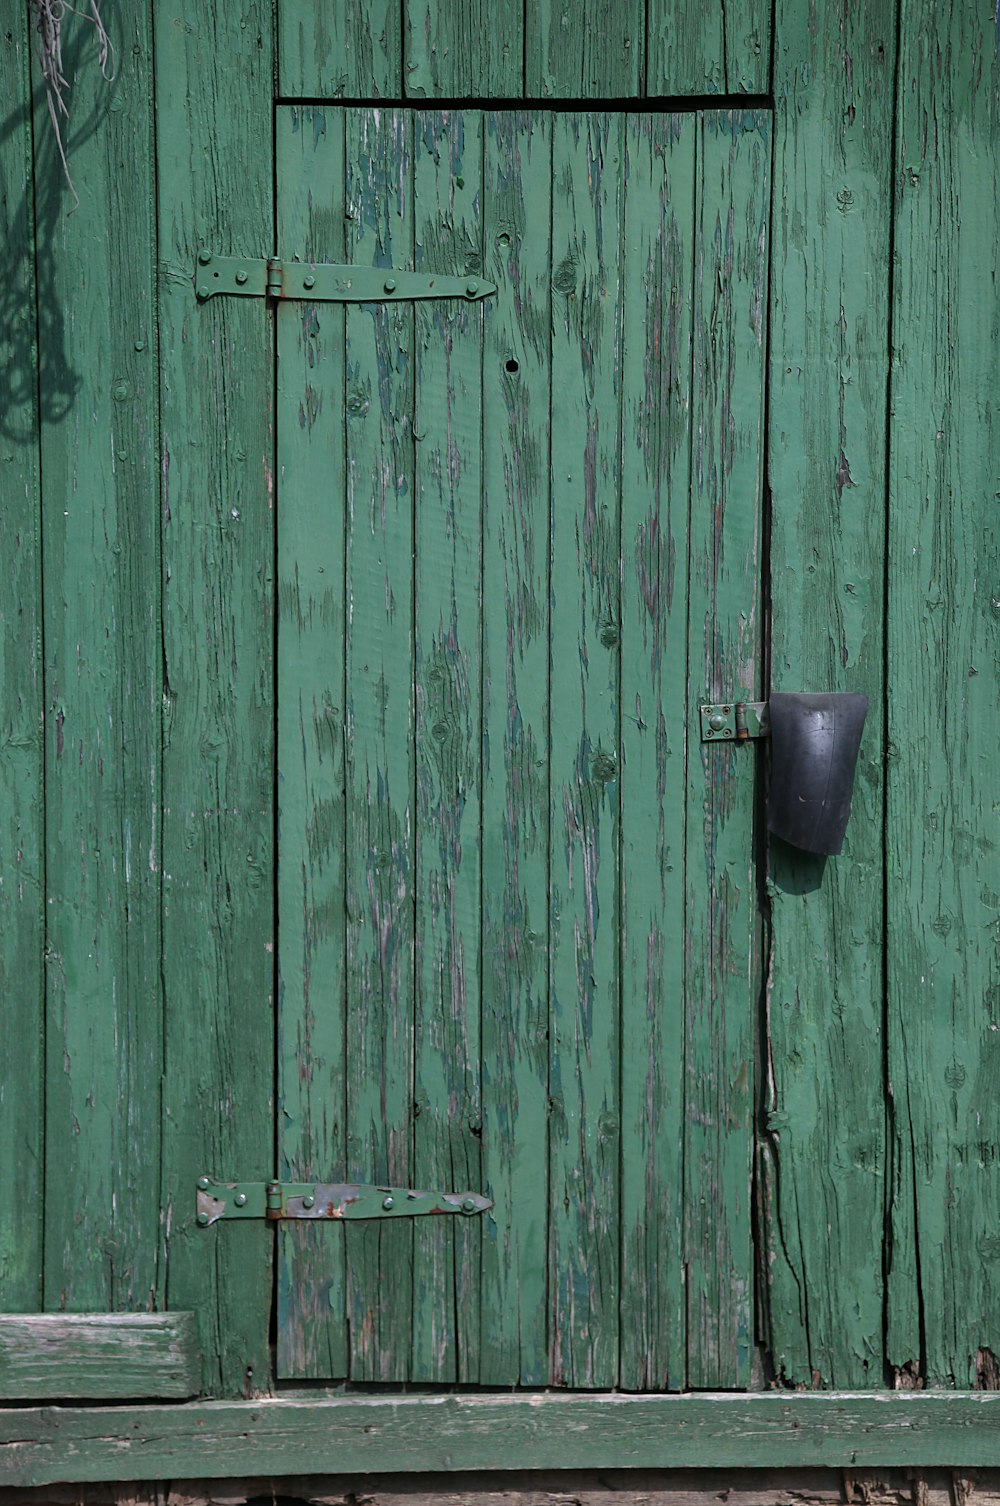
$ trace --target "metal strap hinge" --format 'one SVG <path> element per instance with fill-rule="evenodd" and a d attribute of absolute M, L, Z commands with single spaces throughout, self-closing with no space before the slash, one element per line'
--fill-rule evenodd
<path fill-rule="evenodd" d="M 704 705 L 700 707 L 702 741 L 741 741 L 770 736 L 766 702 L 731 702 L 733 703 Z"/>
<path fill-rule="evenodd" d="M 362 1219 L 408 1217 L 438 1214 L 478 1215 L 492 1208 L 492 1201 L 474 1192 L 449 1193 L 347 1183 L 220 1182 L 203 1175 L 197 1182 L 197 1224 L 205 1228 L 221 1219 L 264 1219 L 271 1222 L 304 1219 Z"/>
<path fill-rule="evenodd" d="M 199 252 L 195 273 L 195 291 L 199 302 L 221 294 L 282 300 L 351 303 L 388 302 L 436 299 L 461 299 L 471 303 L 495 293 L 497 287 L 474 274 L 455 276 L 343 264 L 317 264 L 283 261 L 275 256 L 267 259 L 218 256 L 206 249 Z"/>

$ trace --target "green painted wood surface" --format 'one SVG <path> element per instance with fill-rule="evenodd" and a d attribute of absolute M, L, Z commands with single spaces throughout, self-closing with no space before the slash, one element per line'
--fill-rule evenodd
<path fill-rule="evenodd" d="M 524 93 L 527 98 L 582 98 L 599 101 L 603 98 L 636 98 L 640 92 L 645 42 L 645 11 L 639 0 L 594 0 L 586 7 L 573 0 L 538 0 L 538 4 L 526 2 L 524 38 Z"/>
<path fill-rule="evenodd" d="M 495 300 L 282 309 L 279 315 L 279 899 L 283 1164 L 310 1175 L 487 1192 L 495 1206 L 483 1221 L 376 1224 L 347 1230 L 346 1313 L 339 1229 L 279 1232 L 279 1371 L 296 1378 L 632 1387 L 746 1383 L 750 1324 L 749 1166 L 756 952 L 751 759 L 724 749 L 705 768 L 685 747 L 689 703 L 739 687 L 752 696 L 759 645 L 760 485 L 767 138 L 759 115 L 676 117 L 290 109 L 278 113 L 281 255 L 326 255 L 474 277 L 497 276 Z M 346 858 L 337 758 L 314 728 L 320 703 L 333 715 L 345 674 Z M 620 783 L 623 702 L 634 764 L 625 820 Z M 347 569 L 344 601 L 324 581 Z M 337 1127 L 346 1095 L 347 1153 Z"/>
<path fill-rule="evenodd" d="M 696 122 L 691 116 L 630 116 L 626 131 L 627 194 L 624 219 L 623 432 L 622 508 L 621 799 L 622 1099 L 621 1108 L 622 1336 L 620 1383 L 629 1389 L 654 1390 L 682 1385 L 687 1362 L 683 1247 L 684 1057 L 685 755 L 687 704 L 688 525 L 691 460 L 691 296 L 694 273 Z"/>
<path fill-rule="evenodd" d="M 549 663 L 551 708 L 549 844 L 550 899 L 549 1196 L 550 1372 L 557 1385 L 610 1387 L 617 1379 L 619 1271 L 619 905 L 617 847 L 619 842 L 620 428 L 622 282 L 621 222 L 624 200 L 624 117 L 571 113 L 553 119 L 551 440 L 550 459 L 552 560 Z"/>
<path fill-rule="evenodd" d="M 483 1384 L 542 1384 L 548 1378 L 547 1223 L 548 1178 L 540 1164 L 548 1134 L 549 759 L 549 459 L 551 368 L 551 280 L 548 224 L 552 174 L 551 116 L 526 111 L 487 115 L 484 124 L 484 237 L 486 274 L 498 289 L 486 305 L 483 377 L 483 564 L 482 695 L 482 972 L 483 1186 L 495 1205 L 483 1232 L 480 1378 Z"/>
<path fill-rule="evenodd" d="M 1000 1397 L 995 1393 L 817 1394 L 781 1392 L 754 1395 L 694 1394 L 683 1396 L 561 1396 L 550 1392 L 502 1396 L 453 1395 L 199 1403 L 157 1407 L 7 1409 L 0 1413 L 0 1485 L 119 1479 L 246 1478 L 247 1474 L 302 1477 L 303 1463 L 315 1474 L 448 1473 L 463 1470 L 565 1469 L 570 1448 L 575 1468 L 772 1468 L 789 1465 L 854 1470 L 894 1466 L 971 1469 L 1000 1466 Z"/>
<path fill-rule="evenodd" d="M 261 4 L 243 14 L 204 11 L 181 27 L 163 6 L 155 11 L 162 444 L 160 458 L 163 567 L 163 980 L 166 1016 L 165 1040 L 163 1200 L 169 1243 L 168 1306 L 198 1312 L 207 1386 L 214 1394 L 251 1394 L 270 1385 L 268 1335 L 273 1234 L 253 1223 L 201 1229 L 195 1225 L 194 1182 L 200 1174 L 264 1179 L 273 1173 L 274 948 L 273 523 L 273 325 L 268 311 L 255 301 L 217 299 L 203 307 L 195 302 L 192 273 L 199 248 L 258 255 L 273 244 L 272 74 L 273 47 L 271 7 Z"/>
<path fill-rule="evenodd" d="M 826 862 L 773 841 L 770 850 L 771 971 L 768 990 L 768 1060 L 760 1154 L 767 1341 L 776 1370 L 793 1384 L 882 1386 L 883 1206 L 886 1193 L 885 1106 L 881 1084 L 882 1036 L 883 602 L 892 102 L 895 63 L 894 6 L 834 7 L 837 23 L 817 30 L 797 5 L 778 5 L 775 87 L 784 103 L 776 123 L 775 184 L 782 197 L 776 213 L 770 378 L 772 681 L 774 689 L 865 691 L 870 701 L 844 854 Z"/>
<path fill-rule="evenodd" d="M 414 1003 L 414 1174 L 416 1185 L 478 1191 L 482 1183 L 480 1066 L 482 711 L 482 302 L 425 302 L 415 307 L 414 666 L 416 697 L 416 973 Z M 419 113 L 414 120 L 414 228 L 417 268 L 454 275 L 483 273 L 483 125 L 478 112 Z M 476 1381 L 479 1377 L 479 1274 L 482 1221 L 429 1220 L 414 1226 L 413 1379 L 427 1381 Z"/>
<path fill-rule="evenodd" d="M 735 4 L 684 3 L 680 0 L 650 0 L 647 13 L 646 95 L 661 95 L 767 93 L 770 87 L 772 7 L 763 0 L 740 0 Z"/>
<path fill-rule="evenodd" d="M 412 0 L 405 8 L 405 47 L 403 74 L 406 97 L 421 98 L 478 96 L 495 99 L 516 98 L 522 94 L 525 16 L 522 0 L 494 0 L 487 4 L 480 0 Z"/>
<path fill-rule="evenodd" d="M 489 7 L 480 0 L 404 0 L 400 6 L 377 0 L 352 5 L 345 0 L 278 0 L 279 52 L 279 94 L 283 99 L 476 98 L 495 100 L 565 98 L 601 100 L 762 93 L 769 89 L 771 7 L 763 0 L 716 5 L 692 4 L 690 0 L 619 0 L 503 0 Z"/>
<path fill-rule="evenodd" d="M 278 65 L 278 92 L 285 99 L 303 97 L 319 99 L 400 97 L 402 90 L 402 6 L 387 0 L 277 0 Z"/>
<path fill-rule="evenodd" d="M 279 1159 L 282 1175 L 293 1181 L 342 1179 L 346 1162 L 346 1037 L 344 721 L 345 535 L 342 499 L 345 459 L 344 307 L 288 302 L 277 310 L 277 399 L 278 713 Z M 347 1375 L 345 1231 L 301 1222 L 277 1230 L 279 1377 L 323 1373 L 339 1378 Z M 284 256 L 325 262 L 344 262 L 344 122 L 342 112 L 309 107 L 279 110 L 276 117 L 277 229 Z"/>
<path fill-rule="evenodd" d="M 27 1174 L 35 1184 L 42 1174 L 44 1093 L 44 857 L 41 630 L 42 626 L 40 524 L 38 342 L 36 317 L 29 34 L 25 9 L 0 34 L 0 97 L 6 102 L 0 144 L 0 237 L 7 259 L 0 322 L 0 556 L 5 562 L 0 610 L 5 626 L 0 654 L 0 970 L 0 1028 L 8 1062 L 18 1064 L 0 1080 L 0 1302 L 4 1310 L 35 1310 L 42 1306 L 42 1205 L 27 1209 L 14 1195 Z M 53 413 L 59 402 L 59 365 L 51 369 L 52 392 L 45 400 Z"/>
<path fill-rule="evenodd" d="M 349 307 L 346 315 L 347 431 L 347 560 L 346 695 L 348 1058 L 347 1108 L 348 1178 L 409 1186 L 413 1184 L 413 1091 L 415 838 L 414 651 L 413 555 L 414 551 L 413 305 Z M 409 111 L 350 111 L 346 117 L 347 257 L 360 263 L 414 269 L 413 124 Z M 359 1380 L 401 1381 L 408 1377 L 412 1345 L 412 1226 L 399 1221 L 347 1230 L 351 1374 Z"/>
<path fill-rule="evenodd" d="M 45 693 L 46 1011 L 44 1307 L 85 1310 L 147 1308 L 160 1300 L 159 1236 L 160 1084 L 162 1069 L 159 908 L 160 698 L 159 546 L 155 496 L 158 456 L 150 106 L 152 43 L 147 8 L 112 4 L 105 19 L 120 38 L 118 72 L 112 85 L 100 78 L 93 28 L 76 18 L 64 41 L 64 69 L 74 81 L 74 112 L 63 142 L 81 201 L 75 213 L 43 105 L 36 125 L 35 202 L 40 306 L 60 311 L 45 320 L 38 339 L 42 386 L 41 438 Z M 46 371 L 62 367 L 68 401 L 48 400 Z M 125 163 L 137 175 L 139 191 L 125 178 Z"/>
<path fill-rule="evenodd" d="M 694 1387 L 747 1385 L 754 1331 L 751 1245 L 750 1150 L 754 1097 L 755 1015 L 760 990 L 760 943 L 754 827 L 755 767 L 744 749 L 700 743 L 700 722 L 691 710 L 701 703 L 756 698 L 761 682 L 761 613 L 763 425 L 770 147 L 768 118 L 761 112 L 706 113 L 700 121 L 693 309 L 691 515 L 689 538 L 685 960 L 685 1262 L 687 1278 L 687 1383 Z"/>
<path fill-rule="evenodd" d="M 896 202 L 888 623 L 887 944 L 892 1201 L 890 1232 L 888 1359 L 923 1375 L 929 1385 L 994 1386 L 1000 1343 L 997 1264 L 1000 1035 L 1000 958 L 997 951 L 1000 878 L 996 827 L 998 776 L 997 628 L 1000 615 L 996 399 L 1000 367 L 995 295 L 1000 237 L 995 155 L 1000 133 L 1000 64 L 995 11 L 985 4 L 941 8 L 914 1 L 903 6 L 894 182 Z"/>
<path fill-rule="evenodd" d="M 197 1345 L 197 1326 L 193 1313 L 159 1314 L 148 1313 L 75 1315 L 56 1313 L 0 1318 L 0 1396 L 5 1402 L 59 1398 L 101 1401 L 164 1398 L 187 1399 L 200 1393 L 201 1361 Z"/>

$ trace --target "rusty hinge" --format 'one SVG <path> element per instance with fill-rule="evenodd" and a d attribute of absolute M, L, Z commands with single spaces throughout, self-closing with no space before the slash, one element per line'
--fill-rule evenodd
<path fill-rule="evenodd" d="M 769 736 L 767 702 L 733 702 L 700 706 L 702 741 L 742 741 Z"/>
<path fill-rule="evenodd" d="M 493 1201 L 473 1192 L 450 1193 L 348 1183 L 220 1182 L 203 1175 L 197 1182 L 197 1223 L 204 1228 L 221 1219 L 263 1219 L 273 1222 L 303 1219 L 361 1219 L 410 1217 L 437 1214 L 476 1215 L 493 1208 Z"/>
<path fill-rule="evenodd" d="M 496 292 L 496 286 L 475 274 L 452 276 L 346 264 L 315 264 L 283 261 L 275 256 L 267 259 L 218 256 L 206 249 L 199 252 L 195 273 L 196 298 L 203 302 L 218 294 L 283 300 L 295 299 L 313 302 L 369 303 L 438 299 L 480 300 Z"/>

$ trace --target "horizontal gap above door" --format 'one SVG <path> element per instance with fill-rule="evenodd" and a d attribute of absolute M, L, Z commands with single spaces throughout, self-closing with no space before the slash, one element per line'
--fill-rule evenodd
<path fill-rule="evenodd" d="M 773 111 L 774 100 L 771 94 L 711 94 L 672 96 L 632 96 L 617 98 L 559 98 L 471 96 L 455 97 L 421 96 L 416 97 L 276 96 L 275 106 L 383 108 L 404 108 L 428 110 L 460 109 L 465 110 L 542 110 L 553 113 L 593 110 L 602 112 L 693 113 L 701 110 L 754 109 Z"/>

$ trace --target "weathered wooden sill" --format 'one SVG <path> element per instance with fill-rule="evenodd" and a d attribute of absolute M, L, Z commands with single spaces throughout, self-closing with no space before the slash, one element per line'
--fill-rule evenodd
<path fill-rule="evenodd" d="M 702 1393 L 679 1396 L 554 1394 L 430 1395 L 389 1398 L 352 1396 L 320 1401 L 279 1399 L 106 1407 L 57 1406 L 7 1409 L 0 1413 L 0 1486 L 143 1479 L 213 1479 L 252 1475 L 595 1469 L 887 1467 L 975 1469 L 1000 1465 L 1000 1393 Z"/>

